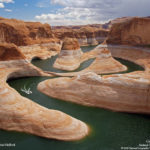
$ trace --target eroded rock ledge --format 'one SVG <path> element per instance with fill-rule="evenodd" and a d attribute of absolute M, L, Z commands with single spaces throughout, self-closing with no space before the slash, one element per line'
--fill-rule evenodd
<path fill-rule="evenodd" d="M 72 78 L 64 77 L 53 79 L 47 80 L 42 82 L 38 85 L 38 89 L 42 92 L 49 96 L 53 97 L 67 101 L 70 101 L 84 105 L 93 106 L 98 107 L 105 108 L 117 111 L 129 112 L 140 113 L 146 113 L 150 114 L 150 75 L 149 69 L 150 59 L 150 52 L 145 49 L 136 48 L 132 47 L 114 46 L 108 45 L 100 45 L 99 47 L 103 48 L 103 49 L 107 48 L 111 52 L 114 57 L 120 57 L 134 62 L 144 67 L 146 71 L 138 71 L 130 73 L 104 76 L 100 76 L 94 73 L 86 73 L 80 74 Z"/>
<path fill-rule="evenodd" d="M 81 50 L 78 42 L 77 39 L 71 38 L 65 38 L 62 45 L 62 48 L 53 66 L 56 68 L 60 69 L 65 70 L 71 71 L 77 69 L 80 65 L 81 61 L 81 57 L 83 53 L 82 50 Z"/>
<path fill-rule="evenodd" d="M 102 26 L 104 25 L 88 25 L 84 26 L 65 26 L 53 27 L 53 29 L 52 30 L 56 37 L 62 40 L 66 38 L 76 38 L 78 41 L 80 45 L 81 46 L 94 45 L 98 45 L 98 44 L 103 42 L 106 39 L 109 32 L 109 29 L 106 29 Z"/>
<path fill-rule="evenodd" d="M 72 140 L 78 140 L 84 137 L 88 134 L 89 130 L 88 126 L 84 123 L 62 112 L 55 110 L 48 109 L 35 103 L 28 99 L 22 96 L 15 90 L 9 86 L 6 82 L 9 78 L 13 78 L 27 76 L 49 76 L 44 73 L 39 69 L 34 66 L 27 61 L 24 56 L 17 47 L 11 44 L 7 45 L 0 45 L 0 84 L 0 129 L 12 131 L 17 131 L 24 132 L 36 135 L 47 138 L 51 138 L 61 140 L 71 141 Z M 9 56 L 9 59 L 1 60 L 3 54 L 8 54 L 13 51 L 15 53 L 15 57 L 18 55 L 17 60 L 13 60 L 14 56 L 12 55 Z"/>
<path fill-rule="evenodd" d="M 57 68 L 62 69 L 62 66 L 65 66 L 65 70 L 69 65 L 70 70 L 74 70 L 74 66 L 76 66 L 76 70 L 80 65 L 82 63 L 90 59 L 95 58 L 95 59 L 92 64 L 83 70 L 82 70 L 78 72 L 59 73 L 53 73 L 57 76 L 74 76 L 88 72 L 94 72 L 98 74 L 108 74 L 113 73 L 122 72 L 127 70 L 127 67 L 123 65 L 112 57 L 110 50 L 108 50 L 106 46 L 106 48 L 100 46 L 99 44 L 96 48 L 88 52 L 86 52 L 81 55 L 78 55 L 82 53 L 81 52 L 77 55 L 78 57 L 77 61 L 72 61 L 73 58 L 77 51 L 78 54 L 78 50 L 77 50 L 67 51 L 67 54 L 69 53 L 70 55 L 66 55 L 62 57 L 60 57 L 61 55 L 58 57 L 54 65 L 54 67 L 55 67 L 57 63 Z M 70 58 L 70 60 L 69 62 L 67 58 Z M 74 63 L 70 63 L 70 61 L 73 62 Z M 60 51 L 62 52 L 64 50 Z M 74 55 L 72 54 L 75 53 Z M 61 54 L 63 53 L 59 53 Z M 52 73 L 51 71 L 50 73 Z"/>

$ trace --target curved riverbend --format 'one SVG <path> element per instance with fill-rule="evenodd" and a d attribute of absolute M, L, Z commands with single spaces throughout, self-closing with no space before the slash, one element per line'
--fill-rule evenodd
<path fill-rule="evenodd" d="M 57 150 L 61 149 L 70 150 L 81 150 L 85 149 L 86 150 L 93 149 L 98 150 L 96 149 L 102 150 L 106 149 L 108 150 L 112 149 L 119 150 L 123 146 L 136 146 L 141 143 L 145 144 L 147 139 L 149 138 L 150 124 L 150 120 L 149 116 L 144 115 L 140 115 L 120 113 L 110 111 L 98 108 L 87 107 L 72 103 L 58 100 L 47 96 L 37 91 L 37 84 L 51 77 L 30 77 L 28 78 L 20 78 L 13 80 L 8 81 L 9 85 L 17 90 L 21 95 L 31 99 L 37 103 L 48 108 L 57 109 L 55 110 L 60 110 L 72 116 L 85 122 L 90 125 L 92 129 L 92 133 L 82 141 L 74 142 L 65 142 L 53 140 L 46 139 L 27 134 L 14 132 L 0 131 L 0 141 L 3 143 L 7 143 L 8 141 L 17 143 L 16 144 L 15 150 L 21 150 L 19 149 L 26 150 L 26 145 L 30 145 L 31 149 L 35 149 L 39 150 L 43 149 L 48 150 L 51 148 Z M 33 92 L 29 95 L 20 90 L 25 86 L 28 90 L 28 87 Z M 133 67 L 130 71 L 134 71 Z"/>
<path fill-rule="evenodd" d="M 67 73 L 68 71 L 62 70 L 54 68 L 53 65 L 56 60 L 58 56 L 57 54 L 56 56 L 52 56 L 52 57 L 45 60 L 43 60 L 36 58 L 32 60 L 32 64 L 40 68 L 45 71 L 55 72 L 60 73 Z M 73 71 L 69 71 L 69 72 L 78 72 L 85 69 L 86 68 L 92 64 L 95 59 L 96 58 L 93 58 L 89 59 L 85 61 L 80 64 L 80 67 Z M 95 48 L 97 46 L 90 46 L 86 47 L 88 46 L 85 46 L 81 47 L 81 48 L 83 52 L 88 52 Z"/>
<path fill-rule="evenodd" d="M 98 149 L 102 150 L 107 149 L 107 150 L 112 149 L 119 150 L 121 146 L 136 146 L 140 143 L 145 143 L 149 136 L 150 126 L 150 120 L 149 116 L 121 113 L 114 112 L 107 110 L 96 108 L 82 106 L 72 103 L 58 100 L 47 96 L 37 91 L 37 84 L 42 81 L 49 78 L 45 77 L 31 77 L 27 78 L 23 78 L 12 80 L 8 82 L 10 86 L 16 89 L 21 95 L 31 99 L 37 103 L 48 108 L 50 108 L 62 111 L 72 116 L 85 122 L 90 125 L 92 129 L 92 133 L 82 141 L 74 142 L 65 142 L 53 140 L 46 139 L 26 134 L 14 132 L 0 131 L 0 138 L 1 142 L 15 141 L 16 145 L 16 150 L 19 150 L 22 146 L 22 150 L 25 150 L 26 145 L 30 145 L 32 149 L 40 150 L 44 147 L 45 150 L 49 150 L 50 146 L 53 149 L 58 150 L 62 149 L 69 150 L 81 150 Z M 20 90 L 25 84 L 27 88 L 31 87 L 32 94 L 28 95 Z"/>

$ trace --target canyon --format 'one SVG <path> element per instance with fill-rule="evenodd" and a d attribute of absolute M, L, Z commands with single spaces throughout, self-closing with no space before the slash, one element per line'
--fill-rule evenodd
<path fill-rule="evenodd" d="M 118 19 L 107 24 L 103 25 L 92 25 L 73 27 L 51 27 L 50 25 L 37 22 L 26 22 L 14 19 L 7 19 L 0 17 L 0 74 L 1 80 L 0 91 L 0 129 L 23 132 L 43 137 L 67 141 L 78 140 L 83 138 L 89 134 L 90 128 L 87 124 L 67 114 L 57 110 L 49 109 L 38 104 L 29 99 L 22 96 L 14 89 L 9 86 L 7 82 L 10 79 L 22 77 L 36 76 L 57 77 L 57 78 L 45 80 L 38 84 L 37 89 L 41 92 L 51 97 L 84 105 L 109 109 L 115 111 L 150 114 L 150 85 L 150 59 L 149 38 L 150 32 L 149 27 L 150 19 L 146 17 L 144 18 L 135 17 Z M 92 64 L 83 70 L 78 72 L 73 72 L 61 73 L 44 71 L 30 63 L 34 58 L 45 59 L 50 58 L 53 56 L 58 56 L 53 66 L 58 69 L 72 71 L 78 68 L 84 62 L 94 57 L 95 59 Z M 144 67 L 144 71 L 138 71 L 121 74 L 121 72 L 127 71 L 127 67 L 119 62 L 114 57 L 125 59 Z M 88 52 L 82 52 L 79 46 L 92 45 L 96 45 L 99 44 L 96 48 Z"/>
<path fill-rule="evenodd" d="M 48 80 L 42 82 L 38 85 L 38 89 L 42 92 L 49 96 L 64 100 L 73 102 L 78 103 L 84 105 L 92 106 L 109 109 L 117 111 L 129 112 L 136 113 L 150 113 L 150 107 L 149 102 L 150 104 L 149 93 L 149 86 L 150 82 L 149 67 L 150 54 L 149 50 L 137 49 L 133 47 L 127 47 L 118 46 L 105 45 L 101 46 L 102 49 L 106 48 L 112 52 L 112 56 L 116 57 L 120 57 L 125 59 L 130 60 L 144 67 L 146 71 L 138 71 L 130 73 L 123 74 L 109 75 L 101 76 L 96 74 L 92 72 L 88 72 L 81 74 L 79 74 L 72 78 L 64 77 Z M 136 52 L 136 57 L 133 56 Z"/>
<path fill-rule="evenodd" d="M 0 80 L 1 84 L 0 89 L 0 129 L 11 131 L 15 131 L 24 132 L 36 135 L 43 137 L 56 139 L 68 141 L 73 140 L 78 140 L 84 137 L 88 134 L 89 130 L 88 126 L 84 123 L 60 111 L 45 108 L 45 107 L 41 106 L 34 102 L 22 96 L 16 91 L 9 86 L 6 81 L 10 79 L 15 78 L 26 76 L 49 76 L 38 68 L 32 65 L 25 57 L 17 47 L 13 44 L 0 44 Z M 14 55 L 9 55 L 12 53 Z"/>
<path fill-rule="evenodd" d="M 76 38 L 78 41 L 80 45 L 80 46 L 95 45 L 96 45 L 103 42 L 106 39 L 109 32 L 109 29 L 105 29 L 102 25 L 88 25 L 86 26 L 69 26 L 71 27 L 60 26 L 56 27 L 58 26 L 52 28 L 53 33 L 54 33 L 57 38 L 62 40 L 67 37 L 70 38 Z"/>
<path fill-rule="evenodd" d="M 104 43 L 98 46 L 98 48 L 107 53 L 110 51 L 113 57 L 123 58 L 124 59 L 129 60 L 144 67 L 145 71 L 138 71 L 130 73 L 112 75 L 100 76 L 91 72 L 83 72 L 82 74 L 79 72 L 68 74 L 58 74 L 56 75 L 65 76 L 69 75 L 76 76 L 71 78 L 65 77 L 48 80 L 42 82 L 38 85 L 38 89 L 45 94 L 52 97 L 85 105 L 106 108 L 117 111 L 131 112 L 142 113 L 150 113 L 149 104 L 150 101 L 149 96 L 149 83 L 150 85 L 149 71 L 150 49 L 141 47 L 134 47 L 129 45 L 139 46 L 148 45 L 149 34 L 149 27 L 148 29 L 150 18 L 135 18 L 137 17 L 130 19 L 113 24 L 111 30 L 107 39 Z M 140 40 L 139 43 L 133 41 L 130 45 L 130 37 L 134 37 L 134 34 L 138 35 Z M 128 37 L 124 44 L 124 40 L 122 37 L 126 38 L 125 34 Z M 92 64 L 89 68 L 94 67 L 96 68 L 98 66 Z M 103 58 L 103 54 L 101 52 L 100 58 Z M 102 63 L 104 67 L 106 62 Z M 121 34 L 117 32 L 121 30 Z M 119 41 L 115 38 L 118 37 Z M 142 29 L 142 28 L 144 28 L 144 33 Z M 127 30 L 129 32 L 123 32 Z M 111 68 L 108 64 L 109 68 Z"/>

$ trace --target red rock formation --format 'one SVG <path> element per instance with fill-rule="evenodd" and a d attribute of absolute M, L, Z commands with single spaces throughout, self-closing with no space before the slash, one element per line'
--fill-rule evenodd
<path fill-rule="evenodd" d="M 145 46 L 149 46 L 150 44 L 150 18 L 134 18 L 129 20 L 128 20 L 124 22 L 118 23 L 117 23 L 113 25 L 107 40 L 108 45 L 109 44 L 117 44 L 130 45 Z"/>
<path fill-rule="evenodd" d="M 73 38 L 77 38 L 80 44 L 80 46 L 89 45 L 96 45 L 101 42 L 103 42 L 106 38 L 108 34 L 108 30 L 107 29 L 103 29 L 101 24 L 101 26 L 92 25 L 94 26 L 90 25 L 85 25 L 87 26 L 70 26 L 66 27 L 68 26 L 53 27 L 53 31 L 56 37 L 60 39 L 64 39 L 66 37 Z"/>
<path fill-rule="evenodd" d="M 112 20 L 107 23 L 106 22 L 103 26 L 103 28 L 107 29 L 111 29 L 112 25 L 118 23 L 122 23 L 130 20 L 134 18 L 135 17 L 119 17 L 121 18 L 117 18 Z"/>
<path fill-rule="evenodd" d="M 17 47 L 18 46 L 13 45 L 15 44 L 11 44 L 3 43 L 5 44 L 0 43 L 0 61 L 4 61 L 13 60 L 25 59 L 25 57 Z"/>
<path fill-rule="evenodd" d="M 62 46 L 62 49 L 59 54 L 58 57 L 55 62 L 54 65 L 55 68 L 65 70 L 71 71 L 77 69 L 80 65 L 81 61 L 81 57 L 83 53 L 82 52 L 79 45 L 78 40 L 74 38 L 65 38 Z"/>
<path fill-rule="evenodd" d="M 51 29 L 50 25 L 46 24 L 42 24 L 38 22 L 25 22 L 20 20 L 12 19 L 8 19 L 0 18 L 0 42 L 3 43 L 1 42 L 13 43 L 19 46 L 23 46 L 28 45 L 37 44 L 51 42 L 51 40 L 54 40 L 54 36 L 51 30 Z"/>
<path fill-rule="evenodd" d="M 77 39 L 73 38 L 65 38 L 63 43 L 62 46 L 62 50 L 76 50 L 80 49 L 79 43 L 78 43 Z"/>

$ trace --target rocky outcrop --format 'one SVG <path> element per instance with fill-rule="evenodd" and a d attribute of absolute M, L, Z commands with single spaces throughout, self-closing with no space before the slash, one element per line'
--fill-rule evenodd
<path fill-rule="evenodd" d="M 25 59 L 25 57 L 14 44 L 0 43 L 0 61 L 4 61 L 15 60 Z"/>
<path fill-rule="evenodd" d="M 81 50 L 78 42 L 77 39 L 69 38 L 65 38 L 65 39 L 62 45 L 62 49 L 59 54 L 58 57 L 55 62 L 53 66 L 56 68 L 60 69 L 65 70 L 71 71 L 77 69 L 80 65 L 81 60 L 82 52 Z"/>
<path fill-rule="evenodd" d="M 62 42 L 58 42 L 52 41 L 54 42 L 39 44 L 25 46 L 21 46 L 19 47 L 21 51 L 26 57 L 29 61 L 30 61 L 35 58 L 44 59 L 51 58 L 49 57 L 57 55 L 60 52 L 62 44 L 60 43 Z"/>
<path fill-rule="evenodd" d="M 109 35 L 107 41 L 108 44 L 121 44 L 126 45 L 143 46 L 149 46 L 150 44 L 150 27 L 149 29 L 150 23 L 150 18 L 134 18 L 129 20 L 128 20 L 124 22 L 114 24 L 112 27 Z"/>
<path fill-rule="evenodd" d="M 94 72 L 98 74 L 109 74 L 113 73 L 122 72 L 127 70 L 127 67 L 123 65 L 112 57 L 111 52 L 106 48 L 101 47 L 101 44 L 94 49 L 88 52 L 84 53 L 83 54 L 78 62 L 83 63 L 83 62 L 93 58 L 95 58 L 95 59 L 91 65 L 90 65 L 86 68 L 78 72 L 61 73 L 55 73 L 55 75 L 62 76 L 74 76 L 82 74 L 88 72 Z M 75 62 L 73 63 L 77 63 L 77 64 L 79 63 Z"/>
<path fill-rule="evenodd" d="M 76 76 L 78 77 L 68 78 L 61 78 L 49 80 L 43 82 L 39 84 L 38 89 L 47 95 L 53 97 L 65 100 L 66 101 L 71 101 L 80 104 L 90 106 L 94 106 L 103 108 L 107 108 L 118 111 L 134 112 L 143 113 L 150 113 L 150 105 L 149 107 L 148 103 L 150 100 L 148 96 L 149 94 L 149 80 L 145 79 L 141 79 L 139 75 L 124 76 L 120 75 L 114 75 L 106 77 L 102 77 L 94 73 L 88 73 L 81 75 Z"/>
<path fill-rule="evenodd" d="M 97 74 L 106 74 L 110 73 L 109 74 L 113 73 L 122 72 L 127 70 L 127 67 L 123 65 L 112 57 L 111 52 L 106 48 L 102 48 L 98 46 L 95 49 L 96 54 L 96 58 L 94 62 L 87 68 L 85 70 L 81 71 L 82 73 L 85 72 L 95 72 Z"/>
<path fill-rule="evenodd" d="M 54 34 L 52 32 L 50 25 L 46 24 L 42 24 L 39 22 L 26 22 L 19 20 L 14 19 L 10 19 L 0 18 L 0 43 L 13 43 L 19 47 L 24 55 L 26 56 L 28 60 L 30 60 L 35 57 L 41 58 L 43 59 L 48 58 L 52 56 L 58 54 L 61 49 L 61 42 L 59 39 L 55 38 Z"/>
<path fill-rule="evenodd" d="M 53 32 L 57 38 L 58 38 L 62 40 L 67 37 L 70 38 L 76 38 L 78 41 L 80 45 L 80 46 L 95 45 L 96 45 L 104 41 L 106 38 L 108 34 L 109 30 L 105 29 L 102 28 L 102 24 L 101 26 L 95 26 L 97 25 L 93 26 L 88 25 L 86 26 L 75 26 L 67 27 L 63 26 L 58 28 L 54 28 L 53 26 Z"/>
<path fill-rule="evenodd" d="M 14 19 L 10 19 L 0 18 L 0 42 L 13 43 L 19 46 L 22 46 L 36 44 L 52 42 L 50 41 L 55 38 L 54 37 L 54 36 L 51 30 L 51 29 L 50 25 L 46 24 L 42 24 L 39 22 L 26 22 L 19 20 Z"/>
<path fill-rule="evenodd" d="M 108 29 L 112 29 L 110 28 L 114 25 L 112 24 L 121 23 L 122 23 L 130 20 L 136 17 L 131 17 L 127 16 L 129 17 L 124 17 L 116 18 L 112 20 L 111 20 L 107 23 L 103 24 L 103 28 Z"/>
<path fill-rule="evenodd" d="M 61 140 L 69 141 L 74 140 L 78 140 L 86 136 L 89 130 L 86 124 L 62 112 L 55 110 L 45 108 L 20 95 L 18 92 L 13 89 L 7 84 L 6 80 L 13 78 L 27 76 L 48 76 L 47 74 L 43 73 L 43 71 L 37 68 L 27 61 L 23 55 L 17 47 L 11 44 L 7 45 L 2 44 L 4 45 L 0 45 L 0 58 L 0 114 L 0 129 L 11 131 L 16 131 L 28 133 L 47 138 L 51 138 Z M 9 51 L 14 53 L 16 57 L 7 55 Z M 3 57 L 5 53 L 9 58 Z M 17 60 L 13 59 L 17 57 Z"/>
<path fill-rule="evenodd" d="M 39 90 L 49 96 L 64 100 L 73 102 L 78 103 L 84 105 L 92 106 L 109 109 L 117 111 L 129 112 L 138 113 L 146 113 L 150 114 L 150 75 L 150 54 L 149 50 L 131 47 L 112 46 L 106 45 L 101 45 L 101 48 L 106 48 L 111 51 L 113 56 L 123 58 L 134 62 L 144 67 L 146 71 L 138 71 L 131 73 L 121 74 L 102 76 L 96 74 L 92 72 L 87 72 L 82 74 L 78 74 L 78 75 L 72 78 L 64 77 L 53 79 L 47 80 L 39 84 L 38 87 Z"/>

